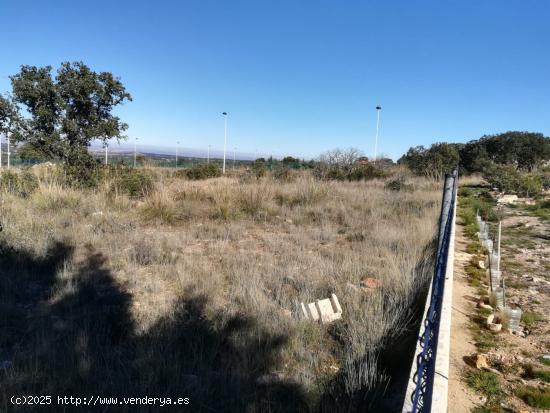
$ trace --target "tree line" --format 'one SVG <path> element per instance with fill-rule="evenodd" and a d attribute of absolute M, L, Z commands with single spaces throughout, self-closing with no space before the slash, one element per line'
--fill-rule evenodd
<path fill-rule="evenodd" d="M 533 194 L 550 187 L 550 179 L 548 167 L 550 166 L 550 138 L 540 133 L 513 131 L 493 135 L 487 135 L 464 144 L 439 142 L 433 144 L 428 148 L 421 146 L 412 147 L 397 162 L 406 166 L 417 174 L 439 179 L 445 174 L 458 167 L 462 174 L 481 173 L 488 182 L 502 191 L 511 192 L 516 192 L 527 195 Z"/>
<path fill-rule="evenodd" d="M 19 145 L 18 152 L 28 159 L 61 161 L 67 177 L 77 184 L 92 184 L 99 164 L 88 151 L 91 141 L 98 140 L 105 144 L 112 139 L 120 140 L 126 138 L 124 133 L 129 126 L 112 113 L 117 106 L 133 99 L 119 79 L 109 72 L 95 72 L 82 62 L 64 62 L 54 74 L 51 66 L 40 67 L 23 65 L 18 73 L 10 77 L 11 83 L 11 93 L 0 97 L 0 132 L 9 137 L 10 143 Z M 547 172 L 538 173 L 550 161 L 550 139 L 540 133 L 512 131 L 496 135 L 488 135 L 464 144 L 440 142 L 432 144 L 429 148 L 422 146 L 412 147 L 397 161 L 417 174 L 439 179 L 446 173 L 458 166 L 462 173 L 482 172 L 488 181 L 503 190 L 520 192 L 528 194 L 550 186 L 550 179 Z M 283 166 L 294 168 L 312 168 L 323 178 L 346 179 L 361 179 L 365 176 L 376 176 L 389 160 L 378 160 L 368 166 L 368 160 L 355 150 L 342 151 L 336 150 L 324 154 L 315 162 L 307 162 L 288 156 L 281 162 Z M 262 158 L 254 163 L 261 164 Z"/>

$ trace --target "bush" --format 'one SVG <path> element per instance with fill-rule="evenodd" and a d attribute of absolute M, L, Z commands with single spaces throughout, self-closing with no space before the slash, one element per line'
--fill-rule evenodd
<path fill-rule="evenodd" d="M 546 409 L 550 409 L 550 388 L 538 389 L 534 387 L 530 386 L 522 386 L 515 390 L 516 396 L 521 399 L 527 404 L 532 407 Z"/>
<path fill-rule="evenodd" d="M 549 190 L 550 188 L 550 173 L 546 172 L 539 175 L 538 176 L 541 182 L 541 184 L 543 188 L 543 190 Z"/>
<path fill-rule="evenodd" d="M 405 179 L 403 176 L 399 176 L 394 179 L 387 181 L 385 185 L 385 189 L 393 191 L 395 191 L 412 190 L 412 185 L 406 183 Z"/>
<path fill-rule="evenodd" d="M 504 394 L 500 385 L 499 378 L 497 374 L 490 372 L 483 371 L 477 370 L 470 370 L 466 375 L 465 379 L 468 386 L 474 390 L 486 396 L 490 399 L 497 399 L 501 398 Z"/>
<path fill-rule="evenodd" d="M 185 171 L 187 178 L 194 180 L 199 180 L 219 177 L 223 174 L 220 169 L 216 164 L 212 163 L 200 163 L 202 164 L 197 164 L 186 170 Z"/>
<path fill-rule="evenodd" d="M 534 205 L 528 206 L 527 209 L 534 215 L 539 217 L 543 219 L 550 220 L 550 200 L 540 200 Z"/>
<path fill-rule="evenodd" d="M 348 174 L 347 178 L 349 181 L 353 181 L 368 180 L 378 178 L 382 178 L 386 175 L 384 171 L 373 165 L 371 163 L 355 165 Z"/>
<path fill-rule="evenodd" d="M 496 187 L 501 191 L 511 193 L 516 193 L 520 195 L 531 196 L 540 193 L 543 188 L 543 183 L 541 177 L 533 174 L 523 173 L 518 170 L 514 167 L 509 165 L 501 165 L 492 163 L 487 165 L 483 173 L 484 179 L 492 186 Z"/>
<path fill-rule="evenodd" d="M 260 160 L 256 160 L 253 164 L 252 166 L 252 170 L 257 179 L 261 178 L 261 177 L 265 176 L 267 169 L 265 161 Z"/>
<path fill-rule="evenodd" d="M 550 383 L 550 371 L 548 370 L 535 368 L 532 364 L 531 365 L 530 363 L 523 366 L 524 368 L 524 372 L 522 376 L 523 378 L 531 380 L 532 379 L 538 379 L 546 383 Z"/>
<path fill-rule="evenodd" d="M 346 180 L 351 181 L 369 180 L 386 176 L 385 172 L 381 169 L 371 164 L 357 164 L 350 167 L 337 165 L 329 165 L 321 163 L 317 163 L 313 172 L 314 176 L 319 179 L 328 180 L 337 180 L 342 181 Z"/>
<path fill-rule="evenodd" d="M 35 191 L 38 187 L 38 180 L 32 172 L 25 170 L 19 174 L 18 174 L 8 170 L 2 173 L 0 177 L 0 188 L 21 197 L 27 197 Z"/>
<path fill-rule="evenodd" d="M 88 188 L 96 186 L 100 178 L 99 172 L 101 171 L 99 161 L 95 159 L 85 150 L 70 150 L 63 164 L 63 168 L 65 175 L 65 182 L 70 186 L 82 188 Z"/>
<path fill-rule="evenodd" d="M 272 173 L 273 178 L 278 181 L 285 182 L 294 182 L 296 179 L 296 175 L 292 169 L 288 167 L 279 167 L 281 168 L 276 168 Z"/>
<path fill-rule="evenodd" d="M 124 166 L 112 166 L 107 169 L 107 176 L 111 181 L 109 189 L 111 193 L 124 194 L 134 198 L 145 196 L 153 189 L 153 180 L 152 176 L 148 171 L 135 169 Z"/>
<path fill-rule="evenodd" d="M 542 321 L 545 319 L 540 315 L 534 312 L 526 311 L 522 314 L 521 320 L 526 326 L 531 327 L 537 322 Z"/>

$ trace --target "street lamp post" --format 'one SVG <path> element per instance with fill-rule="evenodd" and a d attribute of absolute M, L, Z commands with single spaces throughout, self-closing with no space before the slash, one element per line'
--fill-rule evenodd
<path fill-rule="evenodd" d="M 137 162 L 137 143 L 138 139 L 136 136 L 134 144 L 134 168 L 136 168 Z"/>
<path fill-rule="evenodd" d="M 223 112 L 222 115 L 223 115 L 225 120 L 224 135 L 224 147 L 223 160 L 223 164 L 222 173 L 225 174 L 226 164 L 226 155 L 227 135 L 227 118 L 228 114 L 227 112 Z"/>
<path fill-rule="evenodd" d="M 378 140 L 379 132 L 380 112 L 382 108 L 380 107 L 382 106 L 377 106 L 376 108 L 377 112 L 377 116 L 376 131 L 375 140 L 374 157 L 374 161 L 376 161 L 377 155 Z"/>

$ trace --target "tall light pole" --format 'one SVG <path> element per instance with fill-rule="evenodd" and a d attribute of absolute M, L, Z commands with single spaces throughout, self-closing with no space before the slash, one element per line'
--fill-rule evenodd
<path fill-rule="evenodd" d="M 208 145 L 207 158 L 207 163 L 209 163 L 210 159 L 210 151 L 211 145 Z"/>
<path fill-rule="evenodd" d="M 380 107 L 382 106 L 377 106 L 376 108 L 377 112 L 377 116 L 376 131 L 375 140 L 374 157 L 374 161 L 376 161 L 377 155 L 378 140 L 379 132 L 380 112 L 382 108 Z"/>
<path fill-rule="evenodd" d="M 178 140 L 177 143 L 176 150 L 175 165 L 176 170 L 178 166 L 178 151 L 180 142 Z"/>
<path fill-rule="evenodd" d="M 225 174 L 226 164 L 226 155 L 227 135 L 227 118 L 228 114 L 227 112 L 223 112 L 222 115 L 223 115 L 225 120 L 224 137 L 224 145 L 223 160 L 223 164 L 222 173 Z"/>
<path fill-rule="evenodd" d="M 233 170 L 235 170 L 235 166 L 236 154 L 236 149 L 238 148 L 234 147 L 233 150 L 234 148 L 233 153 Z"/>
<path fill-rule="evenodd" d="M 137 162 L 137 142 L 138 138 L 136 136 L 134 144 L 134 168 L 136 168 Z"/>

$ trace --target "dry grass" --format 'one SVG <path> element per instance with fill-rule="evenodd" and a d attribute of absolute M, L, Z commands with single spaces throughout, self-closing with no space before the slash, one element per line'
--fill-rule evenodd
<path fill-rule="evenodd" d="M 107 192 L 107 185 L 85 192 L 64 188 L 42 172 L 38 190 L 26 200 L 3 191 L 0 206 L 3 230 L 0 235 L 2 277 L 0 287 L 3 338 L 0 342 L 0 359 L 13 360 L 13 367 L 0 374 L 0 403 L 15 393 L 84 394 L 188 397 L 197 411 L 308 411 L 339 397 L 340 404 L 372 389 L 388 374 L 380 360 L 390 344 L 418 326 L 413 320 L 416 300 L 425 287 L 431 268 L 430 248 L 439 211 L 440 185 L 421 180 L 413 181 L 414 191 L 385 191 L 383 181 L 348 183 L 319 182 L 303 172 L 294 182 L 276 182 L 268 176 L 259 180 L 236 176 L 200 181 L 189 181 L 156 171 L 155 191 L 138 200 Z M 299 303 L 326 297 L 333 291 L 341 299 L 344 319 L 328 327 L 289 317 L 286 309 L 295 313 Z M 367 294 L 358 288 L 361 277 L 371 276 L 381 280 L 381 288 Z"/>

